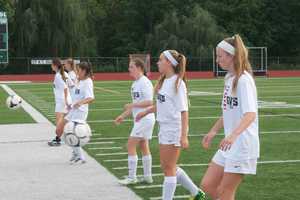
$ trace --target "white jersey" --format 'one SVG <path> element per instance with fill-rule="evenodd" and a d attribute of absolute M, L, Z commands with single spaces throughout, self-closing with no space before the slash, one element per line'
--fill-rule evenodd
<path fill-rule="evenodd" d="M 132 101 L 133 103 L 137 103 L 145 101 L 152 101 L 153 99 L 153 86 L 151 82 L 146 76 L 143 76 L 138 79 L 139 80 L 134 81 L 131 87 L 131 91 Z M 145 111 L 148 108 L 143 108 L 135 107 L 132 109 L 132 113 L 134 120 L 138 113 Z M 154 113 L 152 113 L 147 115 L 142 119 L 151 119 L 155 120 L 155 118 Z"/>
<path fill-rule="evenodd" d="M 75 88 L 75 83 L 76 85 L 78 81 L 76 73 L 73 70 L 68 72 L 69 78 L 66 82 L 68 87 L 69 87 L 69 89 L 72 99 L 74 98 Z"/>
<path fill-rule="evenodd" d="M 188 111 L 188 103 L 187 90 L 185 82 L 181 79 L 178 84 L 179 87 L 177 93 L 176 90 L 175 84 L 178 76 L 176 75 L 171 76 L 173 77 L 167 78 L 165 79 L 159 91 L 158 91 L 156 107 L 157 105 L 157 120 L 160 124 L 164 123 L 165 124 L 173 124 L 177 126 L 181 126 L 181 112 L 186 111 Z"/>
<path fill-rule="evenodd" d="M 67 83 L 63 79 L 60 73 L 61 72 L 57 72 L 54 79 L 53 85 L 53 89 L 55 98 L 55 102 L 59 103 L 63 102 L 64 104 L 65 100 L 65 96 L 64 91 L 66 88 L 68 89 Z M 71 103 L 71 99 L 69 91 L 68 90 L 68 94 L 67 99 L 68 103 Z M 67 81 L 69 78 L 68 74 L 65 72 L 64 71 L 65 75 Z"/>
<path fill-rule="evenodd" d="M 93 83 L 93 81 L 89 78 L 88 78 L 84 80 L 80 80 L 75 86 L 75 92 L 73 98 L 73 105 L 78 102 L 87 98 L 94 98 Z M 65 118 L 68 121 L 72 121 L 80 123 L 86 123 L 86 122 L 88 115 L 88 111 L 89 105 L 87 104 L 83 104 L 85 105 L 82 105 L 78 108 L 76 108 L 72 106 L 72 108 L 68 114 Z"/>
<path fill-rule="evenodd" d="M 239 136 L 234 143 L 229 151 L 223 152 L 224 157 L 228 158 L 232 160 L 244 160 L 255 159 L 259 157 L 259 147 L 258 124 L 258 112 L 257 95 L 256 86 L 253 77 L 249 73 L 245 71 L 241 76 L 238 81 L 236 93 L 234 96 L 232 93 L 232 87 L 234 76 L 227 74 L 225 78 L 225 82 L 223 98 L 222 103 L 223 116 L 225 136 L 228 136 L 237 127 L 241 120 L 244 114 L 248 112 L 256 112 L 256 118 L 254 122 L 243 132 Z"/>

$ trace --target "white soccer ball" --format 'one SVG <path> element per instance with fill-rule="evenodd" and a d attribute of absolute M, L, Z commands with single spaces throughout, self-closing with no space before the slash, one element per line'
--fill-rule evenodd
<path fill-rule="evenodd" d="M 74 147 L 78 146 L 82 146 L 86 145 L 89 142 L 91 134 L 91 130 L 88 124 L 86 123 L 79 123 L 73 122 L 69 122 L 65 125 L 64 130 L 63 139 L 68 146 Z"/>
<path fill-rule="evenodd" d="M 22 101 L 21 97 L 20 97 L 17 95 L 13 95 L 9 96 L 6 100 L 6 104 L 9 109 L 11 109 L 15 110 L 21 107 Z"/>

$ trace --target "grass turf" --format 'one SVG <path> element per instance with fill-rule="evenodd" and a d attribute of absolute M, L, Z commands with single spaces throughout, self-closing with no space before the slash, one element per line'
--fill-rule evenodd
<path fill-rule="evenodd" d="M 6 105 L 6 100 L 8 96 L 8 95 L 0 86 L 0 113 L 1 115 L 0 120 L 0 124 L 6 124 L 25 123 L 35 123 L 33 119 L 21 108 L 14 110 L 8 109 Z"/>
<path fill-rule="evenodd" d="M 299 122 L 300 118 L 300 108 L 293 105 L 300 105 L 300 78 L 257 78 L 256 82 L 260 101 L 266 105 L 259 109 L 260 120 L 261 161 L 300 160 L 299 138 L 300 130 Z M 130 81 L 110 81 L 108 82 L 95 82 L 96 101 L 90 106 L 89 123 L 94 131 L 91 143 L 85 147 L 88 153 L 119 178 L 127 174 L 127 155 L 105 155 L 105 154 L 126 152 L 126 142 L 133 123 L 128 121 L 119 126 L 115 126 L 112 121 L 122 110 L 123 104 L 130 102 Z M 191 80 L 188 85 L 189 91 L 200 92 L 213 92 L 213 94 L 190 96 L 191 107 L 190 112 L 190 148 L 182 152 L 179 164 L 207 164 L 213 156 L 222 137 L 221 133 L 216 137 L 210 150 L 205 151 L 201 148 L 200 143 L 203 134 L 207 132 L 222 111 L 220 107 L 223 85 L 223 79 L 214 79 L 210 80 Z M 284 163 L 258 164 L 258 176 L 247 176 L 239 189 L 236 199 L 246 200 L 259 199 L 283 199 L 288 200 L 297 199 L 300 194 L 300 162 Z M 10 86 L 20 95 L 27 100 L 46 116 L 54 123 L 54 105 L 51 84 L 15 84 Z M 162 184 L 163 179 L 159 165 L 158 142 L 155 136 L 151 142 L 154 168 L 152 173 L 159 174 L 154 177 L 154 185 Z M 143 188 L 136 186 L 130 186 L 136 193 L 145 199 L 161 196 L 161 187 Z M 208 166 L 183 166 L 187 173 L 191 176 L 195 183 L 199 183 Z M 179 186 L 176 191 L 176 195 L 185 195 L 189 193 Z M 115 147 L 111 149 L 94 149 L 107 147 Z M 142 174 L 142 169 L 139 167 L 138 174 Z M 157 136 L 157 126 L 153 134 Z M 110 143 L 97 143 L 98 142 L 112 142 Z"/>

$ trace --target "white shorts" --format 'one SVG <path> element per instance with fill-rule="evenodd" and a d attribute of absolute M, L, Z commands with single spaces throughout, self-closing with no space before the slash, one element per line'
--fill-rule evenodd
<path fill-rule="evenodd" d="M 150 140 L 152 137 L 152 135 L 155 123 L 155 120 L 151 119 L 143 119 L 137 122 L 134 122 L 134 125 L 131 132 L 130 137 L 145 138 L 143 139 Z"/>
<path fill-rule="evenodd" d="M 181 139 L 181 126 L 179 125 L 174 126 L 174 124 L 159 124 L 159 135 L 158 133 L 159 144 L 171 145 L 172 144 L 177 147 L 180 147 L 181 145 L 180 141 Z"/>
<path fill-rule="evenodd" d="M 70 121 L 81 123 L 85 123 L 87 119 L 88 115 L 88 113 L 80 110 L 78 109 L 71 109 L 69 113 L 66 115 L 65 120 Z"/>
<path fill-rule="evenodd" d="M 67 113 L 68 111 L 66 106 L 64 102 L 56 102 L 55 105 L 55 112 L 58 113 Z"/>
<path fill-rule="evenodd" d="M 212 160 L 214 163 L 223 167 L 224 167 L 224 172 L 227 173 L 247 174 L 251 174 L 254 175 L 256 174 L 257 164 L 257 159 L 252 159 L 237 161 L 231 159 L 225 158 L 221 150 L 218 150 L 214 156 Z"/>

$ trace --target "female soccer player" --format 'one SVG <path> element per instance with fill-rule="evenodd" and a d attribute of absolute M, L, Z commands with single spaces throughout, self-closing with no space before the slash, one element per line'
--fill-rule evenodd
<path fill-rule="evenodd" d="M 72 99 L 75 91 L 75 87 L 74 87 L 78 80 L 77 77 L 77 71 L 75 63 L 73 59 L 71 58 L 67 58 L 69 59 L 65 60 L 64 66 L 67 71 L 68 71 L 69 79 L 67 80 L 67 84 L 69 88 L 71 95 Z"/>
<path fill-rule="evenodd" d="M 63 123 L 64 119 L 64 115 L 68 112 L 68 108 L 71 104 L 71 99 L 67 84 L 66 83 L 69 78 L 68 74 L 64 71 L 64 67 L 62 64 L 60 59 L 56 58 L 52 61 L 51 69 L 56 73 L 53 84 L 54 89 L 55 103 L 56 125 L 56 136 L 52 141 L 48 142 L 49 147 L 50 146 L 60 146 L 61 144 L 61 136 L 63 132 L 63 128 L 60 127 Z"/>
<path fill-rule="evenodd" d="M 142 152 L 143 157 L 142 158 L 143 167 L 144 171 L 144 175 L 143 179 L 138 181 L 149 183 L 153 183 L 152 176 L 152 159 L 149 147 L 149 141 L 152 137 L 152 134 L 155 123 L 155 117 L 153 113 L 145 117 L 141 121 L 135 122 L 128 141 L 128 167 L 129 171 L 128 173 L 128 177 L 120 181 L 120 183 L 125 185 L 137 183 L 136 172 L 137 170 L 138 158 L 136 150 L 136 147 L 139 146 Z M 145 69 L 144 62 L 139 59 L 133 59 L 129 65 L 129 73 L 135 80 L 131 87 L 132 103 L 126 104 L 124 107 L 125 111 L 119 116 L 114 120 L 117 125 L 121 123 L 126 117 L 132 113 L 134 120 L 138 113 L 143 111 L 153 105 L 153 86 L 151 82 L 145 75 Z"/>
<path fill-rule="evenodd" d="M 189 147 L 188 134 L 188 101 L 186 83 L 186 57 L 174 50 L 166 50 L 161 54 L 157 64 L 161 76 L 155 88 L 157 95 L 156 105 L 149 109 L 141 113 L 137 116 L 137 120 L 148 114 L 156 111 L 157 115 L 157 119 L 160 128 L 158 136 L 159 136 L 160 152 L 160 162 L 165 176 L 163 185 L 162 200 L 173 200 L 177 182 L 190 191 L 192 198 L 190 199 L 204 199 L 205 194 L 196 186 L 185 172 L 184 170 L 176 166 L 180 153 L 181 148 L 185 149 Z"/>
<path fill-rule="evenodd" d="M 249 174 L 256 174 L 257 160 L 259 156 L 258 116 L 257 107 L 257 95 L 256 86 L 252 74 L 252 70 L 248 58 L 248 52 L 242 40 L 238 34 L 233 37 L 225 39 L 217 45 L 217 62 L 223 69 L 229 71 L 225 77 L 225 84 L 222 105 L 223 114 L 208 133 L 202 140 L 202 144 L 205 149 L 209 148 L 212 140 L 219 130 L 224 127 L 225 137 L 221 142 L 218 150 L 214 156 L 202 180 L 201 187 L 215 200 L 234 200 L 236 191 L 243 179 L 244 175 Z"/>
<path fill-rule="evenodd" d="M 89 63 L 85 62 L 81 62 L 78 67 L 78 82 L 75 86 L 75 92 L 74 94 L 72 107 L 70 111 L 66 117 L 65 118 L 64 124 L 65 124 L 69 121 L 75 122 L 78 123 L 86 123 L 86 122 L 88 115 L 89 104 L 94 101 L 94 96 L 92 76 L 92 69 Z M 73 152 L 72 156 L 70 160 L 71 163 L 79 163 L 77 162 L 85 163 L 85 160 L 81 147 L 77 146 L 79 147 L 73 147 Z"/>

